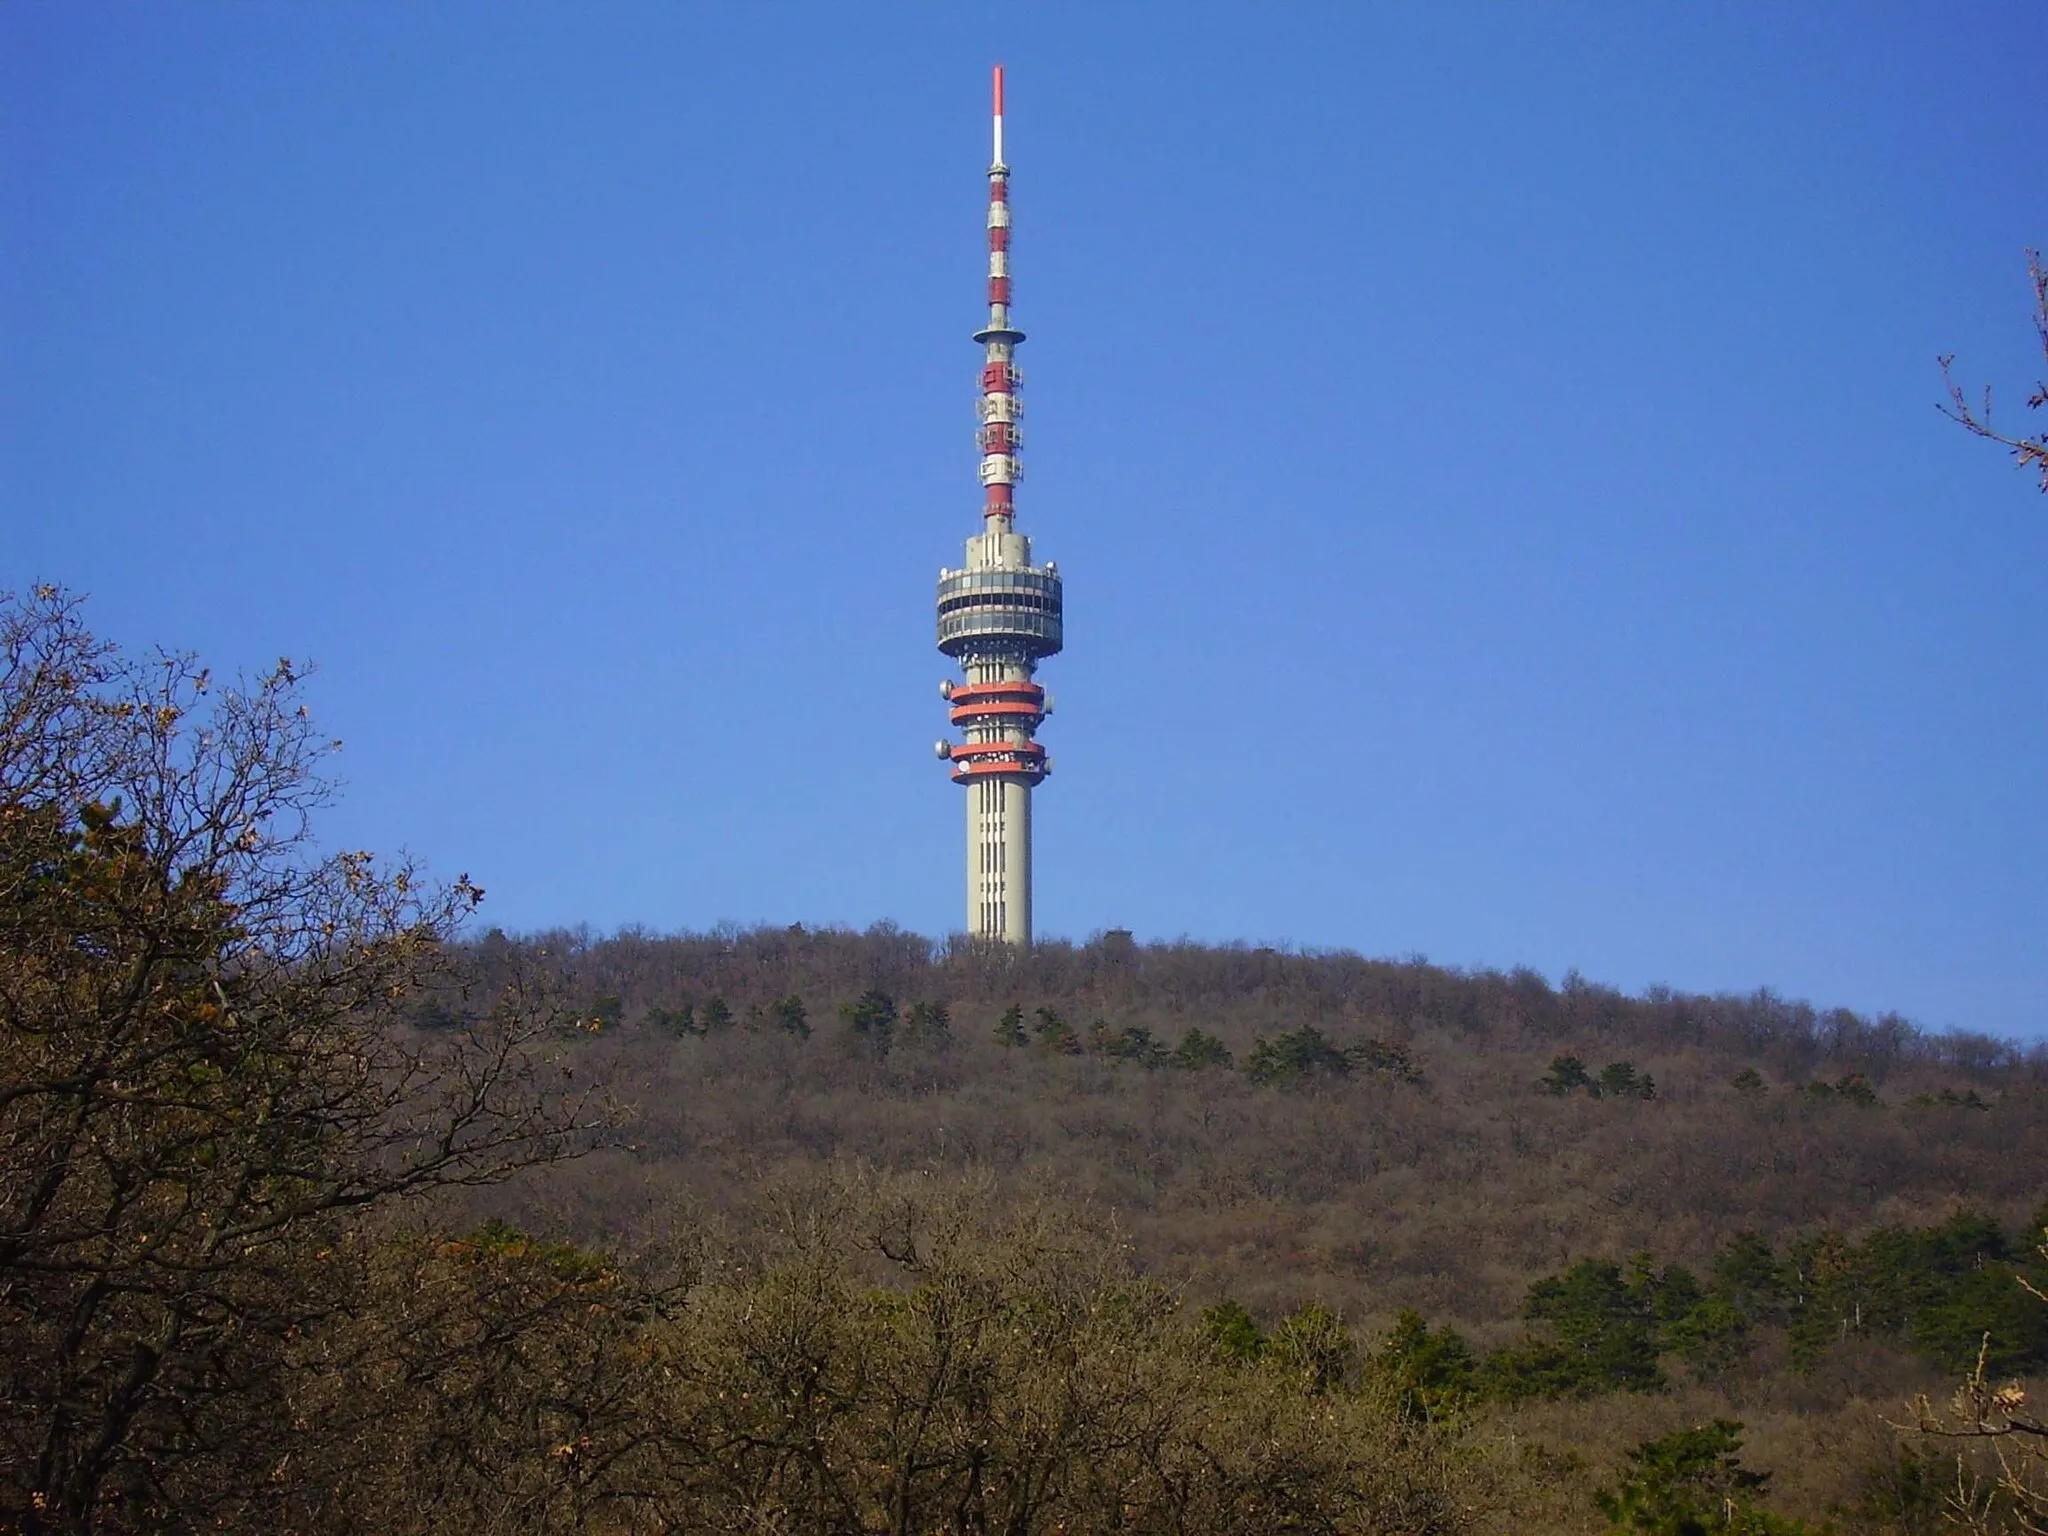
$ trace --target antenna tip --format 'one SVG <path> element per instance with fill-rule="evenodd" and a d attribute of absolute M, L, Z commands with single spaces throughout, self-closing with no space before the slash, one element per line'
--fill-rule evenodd
<path fill-rule="evenodd" d="M 993 68 L 992 98 L 994 115 L 1000 117 L 1004 112 L 1004 66 L 997 63 Z"/>

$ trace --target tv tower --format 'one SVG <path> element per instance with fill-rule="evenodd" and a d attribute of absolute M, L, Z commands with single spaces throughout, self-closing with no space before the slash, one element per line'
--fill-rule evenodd
<path fill-rule="evenodd" d="M 1052 766 L 1033 734 L 1052 707 L 1033 677 L 1039 661 L 1063 649 L 1063 588 L 1054 562 L 1033 566 L 1029 538 L 1015 531 L 1014 489 L 1021 477 L 1021 375 L 1014 352 L 1026 336 L 1011 325 L 1009 169 L 1003 157 L 1004 76 L 999 65 L 993 73 L 993 158 L 988 171 L 988 323 L 973 339 L 985 348 L 978 405 L 983 531 L 966 540 L 964 568 L 941 571 L 937 592 L 937 647 L 959 663 L 965 682 L 940 686 L 964 741 L 940 740 L 936 755 L 952 764 L 952 779 L 967 789 L 967 933 L 1026 947 L 1032 939 L 1032 792 Z"/>

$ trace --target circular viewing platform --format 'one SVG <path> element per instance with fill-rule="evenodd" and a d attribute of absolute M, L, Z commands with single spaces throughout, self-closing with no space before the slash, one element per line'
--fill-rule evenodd
<path fill-rule="evenodd" d="M 937 596 L 937 649 L 953 657 L 993 648 L 1018 651 L 1035 659 L 1060 652 L 1063 642 L 1063 591 L 1060 576 L 1038 568 L 948 572 L 939 582 Z"/>

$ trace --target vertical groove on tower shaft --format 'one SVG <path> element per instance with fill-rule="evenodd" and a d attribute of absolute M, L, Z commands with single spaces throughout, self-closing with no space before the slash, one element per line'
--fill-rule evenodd
<path fill-rule="evenodd" d="M 988 173 L 988 324 L 974 338 L 984 349 L 978 408 L 983 531 L 967 540 L 965 563 L 960 570 L 941 570 L 937 598 L 938 648 L 961 665 L 964 682 L 941 685 L 964 741 L 940 741 L 937 751 L 967 793 L 967 930 L 970 935 L 1028 946 L 1032 936 L 1031 793 L 1050 770 L 1050 762 L 1034 737 L 1051 704 L 1033 678 L 1038 662 L 1063 648 L 1062 584 L 1055 565 L 1033 566 L 1029 539 L 1015 531 L 1015 488 L 1021 477 L 1021 373 L 1014 359 L 1025 336 L 1011 324 L 1009 171 L 1003 151 L 1003 70 L 998 65 L 993 77 L 993 157 Z"/>

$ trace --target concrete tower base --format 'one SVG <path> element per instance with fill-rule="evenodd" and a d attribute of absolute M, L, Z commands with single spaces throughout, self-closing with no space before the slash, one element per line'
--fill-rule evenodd
<path fill-rule="evenodd" d="M 1022 780 L 989 777 L 967 785 L 967 932 L 971 935 L 999 938 L 1014 945 L 1028 946 L 1032 938 L 1031 821 L 1031 787 Z"/>

